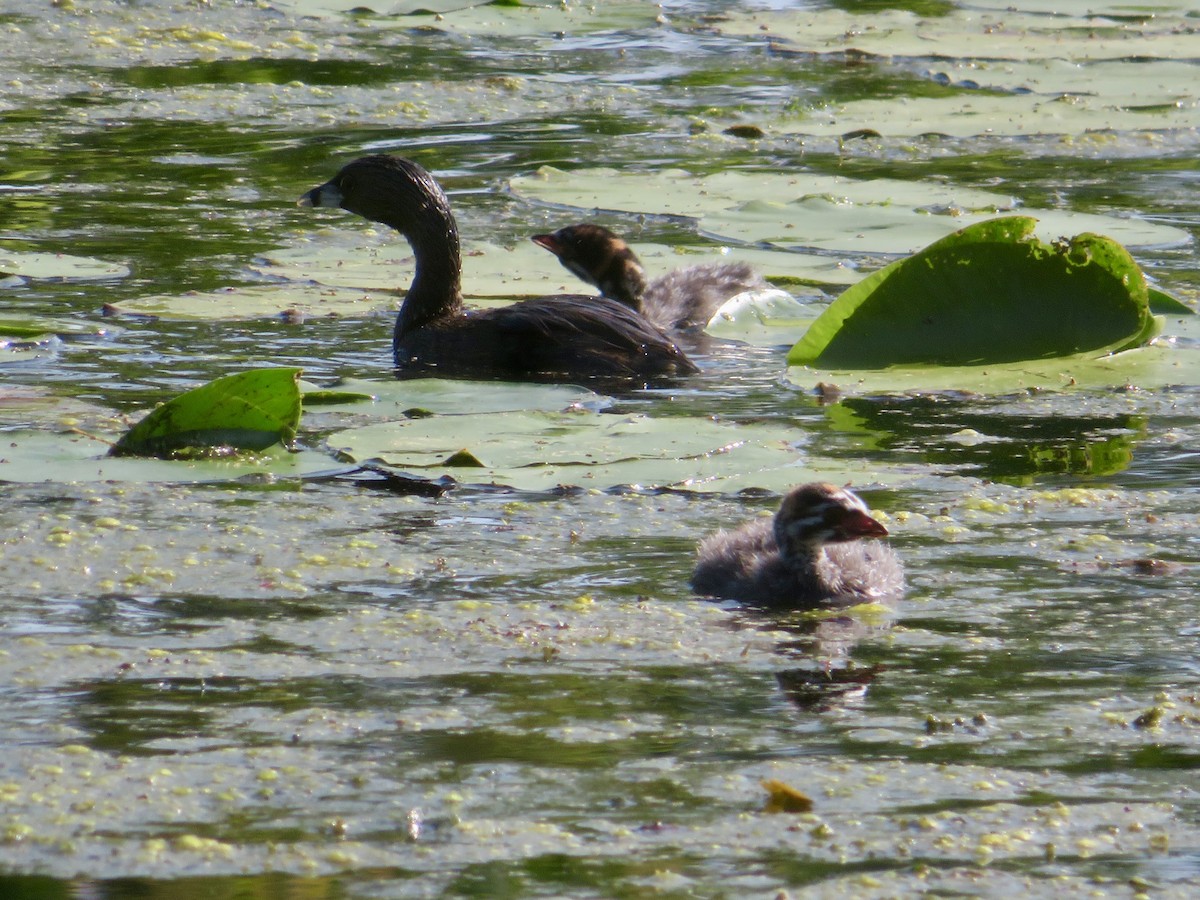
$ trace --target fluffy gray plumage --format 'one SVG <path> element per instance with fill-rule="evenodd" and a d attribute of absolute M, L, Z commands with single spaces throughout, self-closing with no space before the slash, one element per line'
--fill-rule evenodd
<path fill-rule="evenodd" d="M 666 331 L 698 331 L 703 329 L 718 309 L 733 296 L 747 291 L 768 289 L 770 285 L 746 263 L 706 263 L 675 270 L 648 283 L 639 259 L 620 236 L 608 229 L 591 223 L 580 223 L 563 227 L 552 233 L 533 236 L 532 241 L 553 253 L 569 271 L 601 291 L 602 296 L 614 299 L 640 312 L 656 326 Z"/>
<path fill-rule="evenodd" d="M 889 546 L 881 542 L 862 538 L 887 535 L 886 529 L 868 515 L 866 506 L 851 492 L 831 485 L 815 483 L 797 487 L 784 500 L 775 518 L 754 520 L 731 531 L 720 531 L 700 542 L 691 586 L 698 594 L 738 600 L 755 605 L 779 608 L 810 608 L 822 605 L 849 605 L 895 597 L 904 591 L 903 567 Z"/>

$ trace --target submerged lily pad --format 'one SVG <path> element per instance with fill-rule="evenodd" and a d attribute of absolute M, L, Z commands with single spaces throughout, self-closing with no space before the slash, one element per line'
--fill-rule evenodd
<path fill-rule="evenodd" d="M 186 392 L 157 408 L 126 433 L 111 450 L 113 456 L 168 456 L 185 450 L 227 448 L 260 452 L 276 444 L 287 445 L 294 439 L 300 415 L 299 369 L 274 368 L 248 371 L 224 377 Z"/>
<path fill-rule="evenodd" d="M 788 364 L 842 369 L 877 368 L 900 365 L 977 365 L 1122 350 L 1145 342 L 1153 332 L 1146 282 L 1139 268 L 1124 248 L 1109 238 L 1089 234 L 1079 235 L 1068 244 L 1050 246 L 1033 238 L 1036 221 L 1026 217 L 1004 217 L 968 227 L 872 275 L 842 294 L 813 324 L 788 355 Z"/>

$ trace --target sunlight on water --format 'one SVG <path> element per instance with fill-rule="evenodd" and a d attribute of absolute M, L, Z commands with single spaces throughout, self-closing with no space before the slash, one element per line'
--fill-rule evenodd
<path fill-rule="evenodd" d="M 888 897 L 928 892 L 1012 896 L 1121 891 L 1188 898 L 1200 885 L 1196 795 L 1186 775 L 1200 762 L 1196 595 L 1199 588 L 1196 384 L 991 397 L 965 390 L 882 396 L 831 385 L 808 391 L 785 378 L 785 349 L 697 337 L 680 339 L 703 372 L 665 388 L 563 402 L 591 414 L 774 429 L 796 454 L 795 481 L 841 466 L 885 524 L 908 573 L 909 595 L 895 606 L 776 615 L 694 597 L 688 587 L 698 538 L 777 509 L 778 494 L 556 485 L 535 493 L 461 482 L 444 496 L 409 495 L 382 478 L 329 476 L 302 482 L 268 475 L 212 485 L 88 482 L 47 459 L 43 480 L 6 485 L 0 525 L 5 590 L 0 598 L 1 896 L 21 898 L 741 896 Z M 392 294 L 383 289 L 328 316 L 119 314 L 123 303 L 291 283 L 265 256 L 334 234 L 372 242 L 360 220 L 295 208 L 295 199 L 361 152 L 408 153 L 439 174 L 468 239 L 511 247 L 577 218 L 592 218 L 646 243 L 703 246 L 694 222 L 680 216 L 575 210 L 523 200 L 505 186 L 544 167 L 805 173 L 950 185 L 1014 195 L 1024 204 L 1198 227 L 1193 132 L 1116 114 L 1108 133 L 834 138 L 794 130 L 823 104 L 938 100 L 967 92 L 899 59 L 796 50 L 755 16 L 855 12 L 777 3 L 607 4 L 596 12 L 491 7 L 415 19 L 331 12 L 350 5 L 17 4 L 0 15 L 14 41 L 1 60 L 0 253 L 70 254 L 129 268 L 128 276 L 0 277 L 5 319 L 61 323 L 0 345 L 0 479 L 21 434 L 110 434 L 183 389 L 248 367 L 301 366 L 310 382 L 389 381 Z M 1138 263 L 1187 303 L 1199 292 L 1195 244 L 1137 250 Z M 299 440 L 313 454 L 332 454 L 327 437 L 378 420 L 377 411 L 310 407 Z M 810 797 L 810 812 L 764 813 L 770 780 Z M 807 302 L 824 303 L 838 287 L 788 285 Z M 838 251 L 850 270 L 871 271 L 885 258 Z M 381 283 L 404 290 L 412 272 L 393 260 Z M 396 406 L 395 421 L 427 415 L 426 400 Z M 952 4 L 921 3 L 921 16 L 950 13 Z M 463 450 L 482 443 L 464 425 Z M 540 17 L 572 15 L 555 30 Z"/>

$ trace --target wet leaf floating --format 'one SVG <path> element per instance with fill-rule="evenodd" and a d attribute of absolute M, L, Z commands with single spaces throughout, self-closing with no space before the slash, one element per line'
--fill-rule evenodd
<path fill-rule="evenodd" d="M 223 453 L 227 450 L 260 451 L 277 444 L 287 445 L 294 439 L 300 416 L 301 406 L 298 382 L 300 370 L 293 368 L 272 368 L 254 370 L 223 377 L 178 396 L 154 410 L 126 433 L 111 450 L 111 455 L 169 457 L 192 451 Z"/>
<path fill-rule="evenodd" d="M 321 389 L 317 388 L 303 391 L 303 404 L 310 407 L 319 406 L 366 403 L 372 402 L 376 399 L 372 394 L 359 392 L 330 389 Z"/>
<path fill-rule="evenodd" d="M 1152 312 L 1159 315 L 1195 315 L 1195 311 L 1178 299 L 1156 288 L 1150 287 L 1148 291 L 1149 297 L 1149 307 Z"/>
<path fill-rule="evenodd" d="M 1014 216 L 989 220 L 963 229 L 867 277 L 837 298 L 789 352 L 788 364 L 840 369 L 876 369 L 894 366 L 995 364 L 1089 353 L 1098 355 L 1138 346 L 1151 338 L 1157 326 L 1149 308 L 1148 288 L 1141 270 L 1125 249 L 1112 239 L 1090 233 L 1049 245 L 1033 237 L 1036 219 Z"/>
<path fill-rule="evenodd" d="M 768 796 L 763 808 L 765 813 L 804 813 L 811 812 L 813 808 L 813 803 L 812 799 L 800 791 L 781 781 L 773 779 L 761 781 L 761 785 L 766 791 Z"/>

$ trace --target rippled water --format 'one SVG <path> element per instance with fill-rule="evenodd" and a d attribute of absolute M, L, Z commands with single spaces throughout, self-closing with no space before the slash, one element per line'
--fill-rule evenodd
<path fill-rule="evenodd" d="M 1200 518 L 1196 385 L 1075 395 L 851 397 L 829 406 L 785 380 L 781 350 L 712 342 L 696 349 L 704 373 L 675 389 L 618 398 L 612 410 L 785 423 L 812 454 L 911 468 L 901 487 L 863 491 L 886 516 L 912 585 L 903 604 L 834 618 L 771 617 L 693 599 L 686 585 L 697 538 L 775 507 L 777 497 L 625 491 L 533 494 L 462 488 L 439 498 L 404 496 L 349 478 L 205 485 L 71 484 L 48 467 L 45 483 L 3 486 L 0 621 L 0 895 L 17 897 L 758 896 L 1044 895 L 1095 890 L 1186 897 L 1200 887 L 1200 808 L 1191 774 L 1200 762 L 1196 533 Z M 727 5 L 612 4 L 595 32 L 460 36 L 350 16 L 303 17 L 291 6 L 17 3 L 0 12 L 6 50 L 0 57 L 0 249 L 66 252 L 128 264 L 130 277 L 97 283 L 32 280 L 0 289 L 5 311 L 120 326 L 112 335 L 56 342 L 0 364 L 9 425 L 109 412 L 135 414 L 183 388 L 254 365 L 301 365 L 310 380 L 387 377 L 389 321 L 375 314 L 303 322 L 104 319 L 105 303 L 261 282 L 251 262 L 324 226 L 361 227 L 294 208 L 294 199 L 363 150 L 403 151 L 433 168 L 450 191 L 465 234 L 511 244 L 563 221 L 562 212 L 517 201 L 503 184 L 542 165 L 780 169 L 996 186 L 1033 205 L 1146 216 L 1198 230 L 1194 132 L 1118 137 L 1105 146 L 1045 138 L 851 142 L 771 136 L 778 107 L 814 96 L 888 96 L 934 83 L 930 61 L 788 57 L 761 41 L 721 35 L 706 16 Z M 1186 300 L 1196 298 L 1197 245 L 1138 253 L 1147 271 Z M 646 241 L 697 243 L 685 222 L 607 215 L 604 220 Z M 812 796 L 812 813 L 763 813 L 770 778 Z M 768 130 L 761 141 L 722 137 L 698 124 L 736 114 Z M 316 448 L 335 421 L 314 415 L 301 439 Z M 49 392 L 51 406 L 27 412 L 21 391 Z"/>

